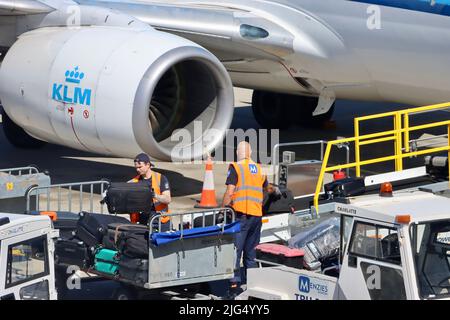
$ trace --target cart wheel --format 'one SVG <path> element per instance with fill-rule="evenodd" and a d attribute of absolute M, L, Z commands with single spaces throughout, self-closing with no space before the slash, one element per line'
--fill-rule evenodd
<path fill-rule="evenodd" d="M 122 284 L 118 288 L 114 290 L 113 295 L 113 300 L 137 300 L 137 294 L 136 289 L 133 288 Z"/>
<path fill-rule="evenodd" d="M 66 269 L 62 267 L 56 266 L 55 269 L 55 285 L 58 295 L 58 300 L 63 300 L 68 291 L 67 284 L 67 280 L 70 275 L 66 273 Z"/>

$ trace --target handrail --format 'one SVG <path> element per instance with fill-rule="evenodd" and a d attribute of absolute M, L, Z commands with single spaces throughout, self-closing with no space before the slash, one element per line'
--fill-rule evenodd
<path fill-rule="evenodd" d="M 161 230 L 162 225 L 161 218 L 162 216 L 172 218 L 166 223 L 170 223 L 170 227 L 169 229 L 173 230 L 173 217 L 180 217 L 180 239 L 184 238 L 184 229 L 183 217 L 190 216 L 193 223 L 195 216 L 200 214 L 202 217 L 202 228 L 206 227 L 206 215 L 213 215 L 212 224 L 207 226 L 212 226 L 216 225 L 216 218 L 219 214 L 223 214 L 223 223 L 219 224 L 221 225 L 222 233 L 224 233 L 226 224 L 236 222 L 235 213 L 232 208 L 227 207 L 225 208 L 220 208 L 205 210 L 181 213 L 175 213 L 165 214 L 159 213 L 152 217 L 149 224 L 150 232 L 149 231 L 150 237 L 153 233 L 157 233 L 154 230 L 155 223 L 157 220 L 158 230 Z M 231 222 L 229 220 L 227 213 L 231 213 Z"/>
<path fill-rule="evenodd" d="M 84 211 L 83 200 L 83 194 L 84 190 L 89 192 L 89 208 L 90 212 L 93 212 L 94 204 L 94 187 L 100 186 L 100 194 L 103 195 L 109 185 L 109 181 L 101 180 L 99 181 L 82 182 L 72 183 L 58 184 L 47 186 L 36 186 L 29 189 L 26 194 L 26 198 L 27 202 L 26 207 L 26 212 L 31 212 L 31 197 L 35 195 L 35 210 L 39 212 L 41 203 L 39 195 L 44 194 L 47 196 L 46 201 L 46 211 L 62 211 L 62 191 L 67 189 L 67 201 L 68 211 L 72 211 L 72 204 L 75 202 L 72 191 L 79 187 L 78 203 L 79 201 L 79 211 Z M 57 193 L 56 207 L 50 207 L 50 196 L 53 191 Z M 103 203 L 100 207 L 102 214 L 104 209 Z"/>
<path fill-rule="evenodd" d="M 328 142 L 329 141 L 323 140 L 313 140 L 311 141 L 304 141 L 285 143 L 279 143 L 275 145 L 274 146 L 272 152 L 272 165 L 274 166 L 279 165 L 279 149 L 282 147 L 303 146 L 312 145 L 320 145 L 320 161 L 323 161 L 324 157 L 325 147 L 327 146 Z M 347 144 L 341 144 L 343 145 L 338 145 L 336 146 L 340 149 L 342 148 L 346 149 L 346 158 L 348 164 L 350 160 L 350 149 Z M 347 175 L 349 175 L 349 171 L 347 169 Z"/>
<path fill-rule="evenodd" d="M 0 173 L 6 173 L 9 175 L 13 175 L 13 173 L 19 173 L 16 175 L 21 176 L 22 176 L 22 171 L 28 171 L 27 175 L 38 174 L 39 172 L 38 168 L 37 168 L 33 166 L 29 166 L 27 167 L 10 168 L 4 169 L 0 169 Z"/>
<path fill-rule="evenodd" d="M 391 161 L 395 161 L 395 171 L 403 171 L 403 159 L 416 156 L 447 151 L 450 159 L 450 120 L 442 121 L 410 127 L 410 116 L 414 114 L 437 111 L 450 108 L 450 102 L 440 104 L 402 110 L 373 115 L 355 118 L 354 121 L 354 126 L 355 133 L 354 137 L 331 141 L 328 142 L 314 196 L 314 207 L 318 213 L 318 201 L 324 178 L 325 173 L 341 169 L 345 169 L 356 168 L 356 176 L 360 178 L 362 166 Z M 447 129 L 448 142 L 446 147 L 439 147 L 418 151 L 411 151 L 410 145 L 411 141 L 410 137 L 410 133 L 415 131 L 445 126 Z M 332 145 L 355 143 L 355 162 L 341 165 L 328 166 Z M 360 147 L 366 145 L 372 145 L 389 141 L 394 141 L 394 154 L 390 156 L 379 157 L 367 160 L 361 160 L 361 152 Z M 393 121 L 394 129 L 360 136 L 360 123 L 364 121 L 378 119 L 386 118 L 393 117 Z"/>
<path fill-rule="evenodd" d="M 321 149 L 321 159 L 319 160 L 323 160 L 325 148 L 326 143 L 328 142 L 324 140 L 316 140 L 314 141 L 305 141 L 286 143 L 280 143 L 276 144 L 273 148 L 272 155 L 272 165 L 278 165 L 279 163 L 279 149 L 282 147 L 296 146 L 313 145 L 320 145 Z"/>

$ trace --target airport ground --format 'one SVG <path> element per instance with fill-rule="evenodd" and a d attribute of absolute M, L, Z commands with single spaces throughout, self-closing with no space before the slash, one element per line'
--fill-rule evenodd
<path fill-rule="evenodd" d="M 0 168 L 10 168 L 35 164 L 42 170 L 49 170 L 53 183 L 63 183 L 87 181 L 94 181 L 106 178 L 112 181 L 126 181 L 135 175 L 132 159 L 111 158 L 83 152 L 55 145 L 47 145 L 43 148 L 38 150 L 23 150 L 15 148 L 7 142 L 2 130 L 0 130 Z M 344 101 L 337 101 L 334 115 L 331 122 L 324 127 L 318 128 L 306 128 L 294 126 L 287 130 L 280 132 L 280 142 L 289 142 L 319 140 L 333 140 L 339 137 L 353 137 L 353 121 L 354 117 L 396 110 L 403 107 L 397 104 Z M 156 170 L 167 176 L 170 182 L 173 196 L 172 210 L 176 212 L 192 210 L 201 193 L 204 174 L 204 164 L 180 165 L 169 163 L 156 162 Z M 236 89 L 236 108 L 231 128 L 236 129 L 240 128 L 245 130 L 259 127 L 253 116 L 250 104 L 251 100 L 251 90 Z M 107 299 L 117 285 L 109 281 L 99 282 L 87 281 L 82 290 L 70 293 L 67 297 L 77 299 Z M 227 172 L 227 164 L 215 164 L 214 169 L 214 175 L 217 199 L 220 203 L 225 188 L 224 184 Z M 298 159 L 318 159 L 319 153 L 317 148 L 310 148 L 296 149 Z M 387 153 L 388 149 L 392 150 L 392 145 L 387 144 L 384 148 L 376 147 L 364 153 L 365 157 L 376 157 Z M 377 121 L 370 124 L 366 129 L 381 131 L 392 129 L 392 122 L 381 122 Z M 441 111 L 440 115 L 432 114 L 421 115 L 421 120 L 438 121 L 444 116 L 448 117 L 448 113 Z M 376 172 L 387 171 L 392 168 L 393 164 L 382 164 L 369 168 L 370 172 Z M 344 160 L 344 155 L 337 152 L 338 158 L 335 162 Z"/>

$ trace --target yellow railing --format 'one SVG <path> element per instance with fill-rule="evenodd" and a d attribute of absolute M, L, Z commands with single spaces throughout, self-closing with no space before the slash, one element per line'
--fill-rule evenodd
<path fill-rule="evenodd" d="M 450 102 L 441 104 L 402 110 L 362 117 L 354 118 L 354 137 L 350 138 L 331 141 L 328 142 L 324 157 L 322 166 L 316 188 L 314 199 L 314 205 L 318 213 L 318 208 L 319 196 L 321 192 L 325 173 L 348 168 L 355 168 L 357 177 L 361 177 L 361 167 L 374 164 L 391 161 L 395 161 L 395 171 L 403 171 L 403 159 L 406 158 L 447 151 L 450 159 L 450 120 L 441 121 L 427 124 L 410 127 L 410 116 L 416 114 L 442 110 L 450 108 Z M 411 151 L 410 146 L 410 133 L 415 131 L 446 126 L 448 139 L 446 147 L 441 147 L 431 148 L 419 151 Z M 356 162 L 328 167 L 328 163 L 332 147 L 345 143 L 354 143 L 355 147 L 355 161 Z M 394 154 L 389 156 L 375 158 L 367 160 L 361 160 L 361 146 L 371 145 L 389 141 L 394 141 Z M 386 118 L 393 118 L 394 129 L 389 131 L 384 131 L 360 136 L 360 123 L 364 121 Z"/>

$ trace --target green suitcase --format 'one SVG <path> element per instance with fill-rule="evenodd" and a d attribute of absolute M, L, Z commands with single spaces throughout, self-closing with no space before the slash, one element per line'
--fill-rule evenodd
<path fill-rule="evenodd" d="M 96 271 L 107 274 L 112 275 L 117 275 L 119 270 L 119 256 L 118 251 L 111 250 L 107 249 L 100 249 L 95 255 L 95 263 L 94 267 Z"/>

